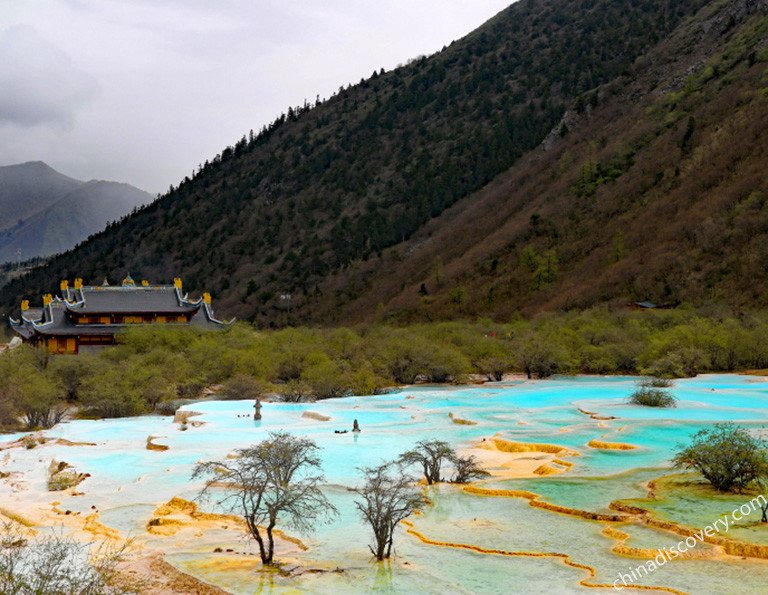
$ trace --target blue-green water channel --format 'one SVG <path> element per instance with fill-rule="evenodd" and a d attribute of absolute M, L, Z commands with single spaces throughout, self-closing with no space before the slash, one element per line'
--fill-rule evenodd
<path fill-rule="evenodd" d="M 190 472 L 196 461 L 222 459 L 229 453 L 264 439 L 269 431 L 282 429 L 313 438 L 321 447 L 328 494 L 341 513 L 337 520 L 303 539 L 311 547 L 302 557 L 303 565 L 341 569 L 345 572 L 307 574 L 294 578 L 256 576 L 252 571 L 201 570 L 199 563 L 212 549 L 189 547 L 168 557 L 172 563 L 232 592 L 423 593 L 563 593 L 593 591 L 578 584 L 588 575 L 553 558 L 502 557 L 427 545 L 401 530 L 397 536 L 395 561 L 386 566 L 371 563 L 367 549 L 368 533 L 354 512 L 353 497 L 346 489 L 358 484 L 358 468 L 393 458 L 421 439 L 440 438 L 461 449 L 495 434 L 514 441 L 552 443 L 576 450 L 582 455 L 568 459 L 575 465 L 566 474 L 539 478 L 488 481 L 488 487 L 529 490 L 554 503 L 587 510 L 604 511 L 613 499 L 644 497 L 646 482 L 667 472 L 674 448 L 698 430 L 720 421 L 736 421 L 758 429 L 768 422 L 768 384 L 750 376 L 710 375 L 677 382 L 672 390 L 679 400 L 678 407 L 661 411 L 626 404 L 636 379 L 625 377 L 566 377 L 543 381 L 502 383 L 473 387 L 418 387 L 376 397 L 353 397 L 310 404 L 264 404 L 260 423 L 250 419 L 253 401 L 197 403 L 186 408 L 203 414 L 192 419 L 206 423 L 183 432 L 169 417 L 147 416 L 141 418 L 63 423 L 46 434 L 74 441 L 98 443 L 95 447 L 48 446 L 28 451 L 15 448 L 2 470 L 23 472 L 32 486 L 43 481 L 50 458 L 63 459 L 93 476 L 80 486 L 86 495 L 63 499 L 62 507 L 87 512 L 93 505 L 102 511 L 101 521 L 128 534 L 139 534 L 156 506 L 175 496 L 192 498 L 199 486 L 189 481 Z M 618 573 L 644 562 L 612 554 L 613 541 L 601 534 L 601 523 L 530 507 L 525 499 L 484 497 L 468 494 L 451 485 L 433 490 L 433 506 L 414 520 L 416 529 L 431 539 L 515 551 L 565 553 L 598 571 L 594 582 L 613 583 Z M 666 586 L 693 593 L 768 593 L 768 561 L 723 559 L 674 561 L 641 580 L 639 584 Z M 662 548 L 680 540 L 674 535 L 639 526 L 625 526 L 633 547 Z M 593 439 L 634 444 L 636 451 L 604 451 L 585 446 Z M 147 451 L 144 444 L 150 434 L 171 448 L 165 452 Z M 331 417 L 326 423 L 301 416 L 307 410 Z M 457 425 L 447 416 L 450 412 L 477 425 Z M 334 430 L 349 430 L 356 418 L 363 432 L 335 434 Z M 579 409 L 597 414 L 610 420 L 595 420 Z"/>

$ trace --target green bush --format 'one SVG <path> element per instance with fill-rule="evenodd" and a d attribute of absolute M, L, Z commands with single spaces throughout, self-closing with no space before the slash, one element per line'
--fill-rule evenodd
<path fill-rule="evenodd" d="M 570 369 L 566 350 L 559 344 L 553 341 L 549 341 L 545 338 L 534 334 L 529 334 L 519 339 L 515 344 L 518 365 L 529 378 L 546 378 L 559 373 L 564 373 Z"/>
<path fill-rule="evenodd" d="M 741 492 L 754 482 L 763 480 L 768 474 L 768 443 L 753 436 L 744 428 L 730 423 L 715 424 L 711 429 L 704 429 L 696 433 L 688 446 L 680 447 L 673 460 L 676 466 L 695 470 L 701 473 L 716 490 Z"/>
<path fill-rule="evenodd" d="M 629 399 L 630 404 L 648 407 L 668 408 L 676 406 L 677 399 L 668 391 L 656 388 L 641 387 L 632 393 Z"/>
<path fill-rule="evenodd" d="M 203 383 L 198 381 L 179 382 L 176 387 L 176 392 L 179 398 L 186 400 L 192 400 L 200 398 L 205 387 Z"/>
<path fill-rule="evenodd" d="M 85 380 L 81 390 L 82 396 L 81 401 L 85 407 L 85 415 L 100 418 L 125 417 L 145 413 L 150 410 L 148 404 L 143 398 L 133 378 L 137 371 L 128 366 L 123 370 L 116 368 L 107 368 L 101 370 Z"/>
<path fill-rule="evenodd" d="M 0 424 L 12 428 L 21 424 L 22 415 L 28 427 L 43 427 L 55 422 L 66 402 L 84 407 L 84 414 L 98 417 L 132 415 L 154 411 L 170 411 L 179 398 L 197 399 L 206 386 L 224 384 L 223 398 L 251 398 L 272 388 L 286 399 L 295 400 L 375 393 L 382 387 L 423 382 L 461 382 L 473 371 L 495 381 L 508 372 L 523 372 L 538 378 L 571 373 L 639 373 L 668 378 L 687 376 L 702 372 L 768 368 L 768 313 L 758 312 L 731 317 L 719 310 L 708 317 L 689 309 L 635 313 L 602 309 L 544 315 L 528 320 L 519 317 L 505 325 L 486 320 L 442 322 L 399 327 L 384 325 L 336 329 L 298 328 L 261 332 L 242 322 L 225 332 L 205 333 L 193 328 L 131 328 L 115 347 L 87 357 L 48 356 L 43 352 L 24 346 L 0 357 Z M 637 388 L 666 389 L 659 379 Z"/>
<path fill-rule="evenodd" d="M 81 355 L 77 357 L 67 357 L 53 358 L 50 362 L 49 367 L 49 371 L 53 376 L 64 391 L 67 401 L 72 402 L 76 402 L 80 396 L 80 391 L 83 381 L 92 373 L 93 369 L 96 364 L 94 356 L 85 355 Z"/>
<path fill-rule="evenodd" d="M 694 347 L 687 347 L 668 353 L 654 362 L 649 368 L 649 372 L 656 377 L 676 378 L 691 377 L 695 376 L 700 373 L 711 369 L 711 362 L 710 355 L 700 348 Z"/>
<path fill-rule="evenodd" d="M 264 386 L 262 382 L 249 375 L 243 374 L 237 374 L 225 382 L 218 394 L 219 397 L 225 400 L 254 400 L 262 398 L 264 391 Z"/>
<path fill-rule="evenodd" d="M 163 401 L 157 404 L 154 410 L 154 413 L 164 416 L 173 416 L 180 407 L 190 404 L 192 401 L 185 399 L 173 399 L 175 400 Z"/>
<path fill-rule="evenodd" d="M 309 388 L 314 399 L 324 399 L 342 397 L 352 394 L 352 381 L 350 371 L 337 363 L 329 360 L 325 360 L 309 367 L 302 373 L 301 378 Z"/>
<path fill-rule="evenodd" d="M 314 399 L 312 388 L 304 382 L 297 380 L 292 380 L 285 384 L 277 387 L 278 395 L 281 400 L 285 402 L 295 403 L 313 401 Z"/>

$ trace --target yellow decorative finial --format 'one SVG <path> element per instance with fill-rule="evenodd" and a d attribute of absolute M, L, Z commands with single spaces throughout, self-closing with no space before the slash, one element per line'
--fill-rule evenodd
<path fill-rule="evenodd" d="M 83 281 L 82 278 L 76 278 L 74 281 L 74 289 L 82 289 L 83 285 Z"/>
<path fill-rule="evenodd" d="M 68 289 L 69 285 L 68 280 L 62 280 L 60 283 L 60 289 L 62 292 L 66 292 Z"/>
<path fill-rule="evenodd" d="M 211 304 L 211 294 L 207 292 L 206 292 L 204 293 L 203 294 L 203 302 L 209 305 Z"/>
<path fill-rule="evenodd" d="M 29 300 L 23 300 L 21 303 L 20 307 L 21 311 L 25 311 L 29 310 Z"/>
<path fill-rule="evenodd" d="M 53 298 L 52 294 L 45 294 L 43 297 L 43 305 L 46 306 L 50 305 L 53 301 Z"/>
<path fill-rule="evenodd" d="M 177 277 L 175 277 L 173 282 L 173 286 L 178 289 L 182 289 L 182 282 L 181 278 Z"/>
<path fill-rule="evenodd" d="M 150 285 L 149 281 L 147 280 L 142 280 L 141 282 L 141 286 L 144 287 L 149 287 Z"/>

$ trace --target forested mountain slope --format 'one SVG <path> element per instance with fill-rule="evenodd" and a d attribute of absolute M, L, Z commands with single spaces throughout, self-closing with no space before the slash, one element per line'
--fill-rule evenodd
<path fill-rule="evenodd" d="M 768 306 L 768 90 L 768 2 L 714 2 L 635 62 L 626 73 L 596 90 L 594 106 L 578 102 L 543 145 L 523 157 L 515 166 L 429 223 L 410 240 L 384 253 L 382 258 L 336 274 L 323 286 L 324 294 L 336 296 L 316 316 L 352 320 L 395 315 L 401 320 L 486 315 L 504 319 L 519 311 L 527 313 L 647 300 L 663 304 L 687 303 L 735 311 Z"/>
<path fill-rule="evenodd" d="M 521 0 L 474 32 L 435 55 L 343 89 L 327 102 L 292 109 L 262 132 L 242 139 L 160 200 L 4 289 L 0 297 L 7 310 L 23 295 L 35 296 L 64 277 L 132 274 L 151 279 L 184 276 L 188 286 L 206 286 L 218 294 L 220 310 L 265 323 L 286 321 L 280 294 L 291 293 L 292 320 L 335 322 L 393 315 L 405 319 L 481 314 L 507 316 L 518 309 L 537 310 L 630 299 L 699 300 L 737 296 L 759 260 L 732 243 L 759 241 L 764 178 L 756 170 L 767 162 L 759 130 L 766 130 L 765 1 L 609 1 Z M 760 303 L 759 291 L 742 298 L 746 304 Z M 744 218 L 753 226 L 743 235 Z"/>

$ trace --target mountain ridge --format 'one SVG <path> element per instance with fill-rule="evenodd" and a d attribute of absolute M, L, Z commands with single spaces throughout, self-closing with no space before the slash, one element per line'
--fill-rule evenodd
<path fill-rule="evenodd" d="M 22 163 L 0 166 L 0 230 L 7 228 L 17 221 L 39 212 L 54 202 L 57 196 L 78 186 L 82 182 L 58 172 L 42 161 L 30 161 Z M 18 195 L 23 195 L 24 201 L 18 201 Z"/>
<path fill-rule="evenodd" d="M 119 219 L 136 207 L 151 202 L 152 196 L 128 184 L 101 180 L 80 181 L 60 173 L 42 161 L 33 161 L 0 167 L 0 215 L 7 214 L 0 218 L 0 263 L 18 261 L 20 252 L 22 260 L 48 256 L 67 250 L 101 229 L 109 222 Z"/>
<path fill-rule="evenodd" d="M 643 298 L 673 301 L 720 299 L 722 295 L 696 295 L 694 286 L 666 289 L 654 262 L 638 272 L 636 259 L 646 248 L 631 220 L 615 225 L 609 214 L 627 217 L 626 203 L 649 201 L 653 187 L 690 179 L 676 174 L 673 164 L 696 155 L 709 122 L 695 122 L 689 133 L 685 119 L 714 105 L 748 78 L 755 84 L 763 61 L 765 1 L 695 2 L 576 2 L 521 0 L 440 53 L 393 72 L 379 73 L 317 106 L 292 109 L 259 134 L 243 138 L 159 201 L 5 289 L 0 296 L 7 309 L 22 295 L 33 295 L 60 277 L 135 274 L 150 278 L 181 275 L 193 286 L 204 285 L 215 292 L 220 309 L 262 323 L 285 323 L 290 302 L 292 320 L 325 323 L 379 319 L 406 320 L 485 315 L 504 318 L 523 312 L 585 306 Z M 681 107 L 646 102 L 647 113 L 636 106 L 660 90 L 649 87 L 655 63 L 663 71 L 655 79 L 674 89 L 711 66 L 706 63 L 745 28 L 758 28 L 750 47 L 736 49 L 742 57 L 700 83 L 701 89 L 680 98 Z M 642 170 L 654 147 L 670 158 L 651 175 Z M 498 228 L 473 224 L 474 212 L 499 220 Z M 664 138 L 664 146 L 638 140 L 645 133 Z M 611 134 L 595 138 L 583 122 Z M 504 185 L 527 190 L 528 196 L 516 194 Z M 761 97 L 749 96 L 750 110 Z M 694 105 L 702 93 L 713 95 Z M 633 127 L 646 128 L 630 138 Z M 615 99 L 623 91 L 634 95 Z"/>

